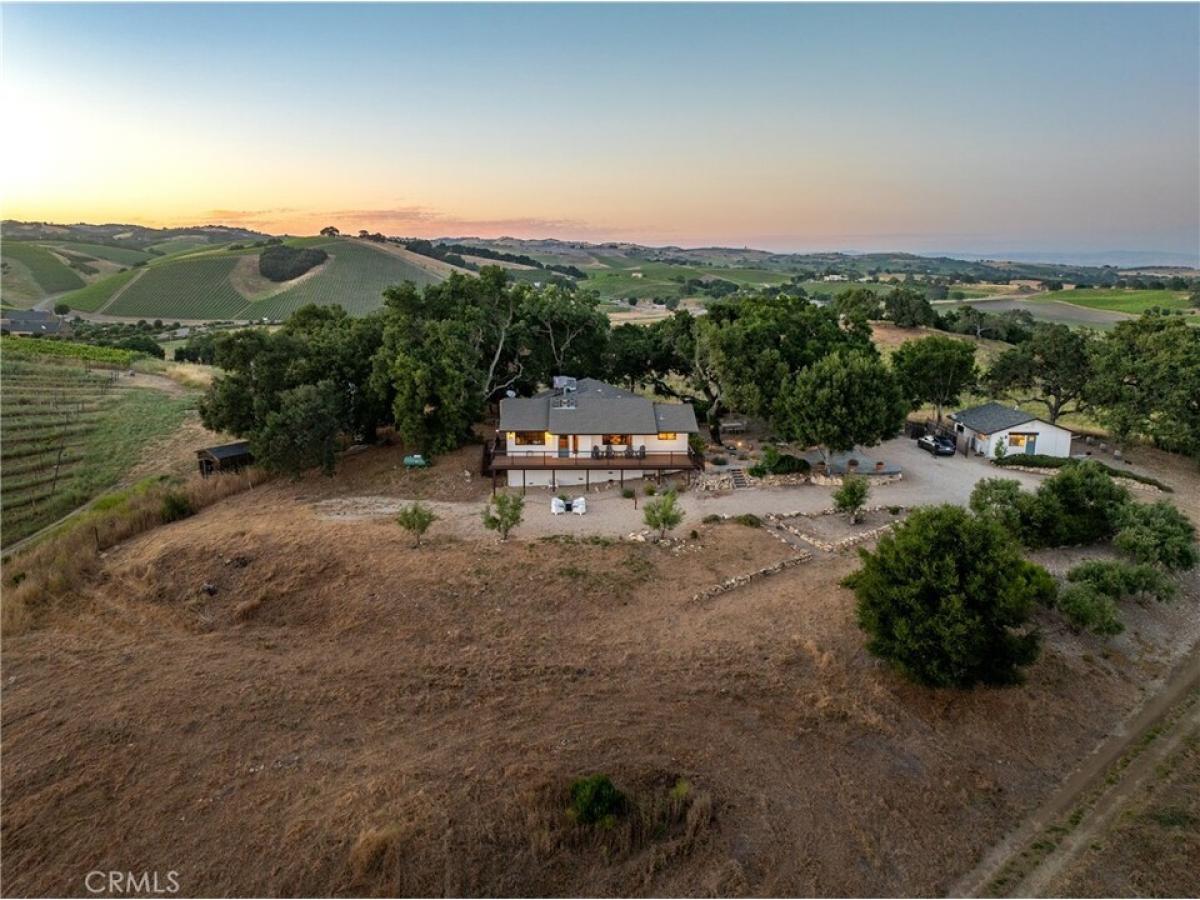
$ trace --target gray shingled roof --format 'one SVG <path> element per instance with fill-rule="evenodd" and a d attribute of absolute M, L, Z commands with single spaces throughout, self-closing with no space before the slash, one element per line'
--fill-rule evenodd
<path fill-rule="evenodd" d="M 653 434 L 660 431 L 693 432 L 699 431 L 693 409 L 687 404 L 656 403 L 625 390 L 594 379 L 587 378 L 578 380 L 576 391 L 568 395 L 574 405 L 557 404 L 553 401 L 562 394 L 556 390 L 544 391 L 531 398 L 505 398 L 500 403 L 500 431 L 546 431 L 556 434 L 601 434 L 608 433 Z"/>
<path fill-rule="evenodd" d="M 693 407 L 689 404 L 678 404 L 654 403 L 654 411 L 657 423 L 657 432 L 698 432 L 699 430 Z"/>
<path fill-rule="evenodd" d="M 951 418 L 974 431 L 986 434 L 990 434 L 1017 426 L 1036 419 L 1036 415 L 992 402 L 951 414 Z"/>

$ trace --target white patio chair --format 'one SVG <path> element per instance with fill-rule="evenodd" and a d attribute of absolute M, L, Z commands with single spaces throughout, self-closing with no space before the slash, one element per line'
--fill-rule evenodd
<path fill-rule="evenodd" d="M 573 500 L 572 505 L 572 511 L 577 515 L 584 515 L 587 511 L 586 499 L 584 497 L 580 497 Z"/>
<path fill-rule="evenodd" d="M 563 500 L 555 496 L 551 501 L 551 511 L 553 515 L 559 515 L 566 512 L 566 507 Z"/>

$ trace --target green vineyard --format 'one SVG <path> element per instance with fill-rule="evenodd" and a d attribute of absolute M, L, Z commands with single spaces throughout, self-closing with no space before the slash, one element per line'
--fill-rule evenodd
<path fill-rule="evenodd" d="M 400 258 L 359 243 L 344 241 L 332 241 L 321 245 L 333 258 L 319 274 L 267 299 L 251 304 L 244 317 L 282 319 L 305 304 L 342 305 L 351 315 L 361 315 L 383 306 L 382 292 L 388 287 L 409 280 L 420 286 L 438 280 L 435 276 Z"/>
<path fill-rule="evenodd" d="M 4 396 L 0 400 L 0 428 L 3 434 L 0 457 L 4 477 L 0 485 L 0 544 L 6 547 L 66 515 L 117 482 L 137 460 L 139 451 L 150 441 L 177 428 L 195 401 L 191 396 L 173 397 L 157 390 L 124 386 L 120 368 L 89 367 L 77 359 L 6 352 L 12 339 L 5 339 L 0 368 Z"/>
<path fill-rule="evenodd" d="M 81 289 L 65 295 L 60 300 L 73 310 L 96 312 L 106 305 L 117 292 L 144 271 L 140 269 L 129 269 L 125 271 L 111 275 Z"/>
<path fill-rule="evenodd" d="M 54 294 L 84 287 L 85 281 L 65 263 L 44 247 L 32 243 L 16 241 L 4 241 L 2 254 L 6 269 L 15 269 L 14 273 L 4 272 L 4 286 L 6 295 L 9 280 L 19 272 L 23 275 L 27 273 L 43 294 Z"/>
<path fill-rule="evenodd" d="M 233 287 L 229 277 L 238 260 L 236 256 L 215 258 L 198 258 L 146 267 L 144 274 L 131 283 L 104 312 L 114 315 L 149 318 L 196 319 L 227 319 L 236 317 L 247 305 L 247 299 Z"/>

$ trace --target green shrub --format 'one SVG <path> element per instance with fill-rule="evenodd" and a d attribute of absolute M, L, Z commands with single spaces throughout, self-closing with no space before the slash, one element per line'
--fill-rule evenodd
<path fill-rule="evenodd" d="M 689 539 L 694 540 L 698 540 L 700 536 L 698 531 L 696 529 L 692 529 L 689 533 Z"/>
<path fill-rule="evenodd" d="M 723 456 L 714 456 L 711 460 L 712 464 L 719 466 L 725 466 L 728 462 L 727 458 Z"/>
<path fill-rule="evenodd" d="M 635 492 L 632 488 L 626 487 L 621 490 L 621 496 L 625 499 L 633 499 L 635 496 Z"/>
<path fill-rule="evenodd" d="M 499 494 L 489 500 L 488 505 L 482 510 L 482 523 L 486 528 L 499 532 L 501 541 L 506 540 L 510 531 L 522 522 L 523 516 L 524 498 L 515 494 Z"/>
<path fill-rule="evenodd" d="M 414 546 L 419 547 L 423 535 L 437 518 L 433 510 L 419 502 L 415 502 L 401 509 L 397 517 L 397 524 L 414 536 Z"/>
<path fill-rule="evenodd" d="M 1109 636 L 1120 633 L 1124 628 L 1118 617 L 1116 604 L 1111 597 L 1097 590 L 1095 586 L 1088 582 L 1081 582 L 1068 585 L 1058 596 L 1057 606 L 1070 624 L 1077 630 L 1086 630 L 1098 635 Z"/>
<path fill-rule="evenodd" d="M 655 484 L 651 483 L 646 483 L 644 486 L 644 492 L 646 496 L 654 496 L 657 492 L 657 488 Z"/>
<path fill-rule="evenodd" d="M 757 528 L 763 525 L 761 518 L 756 515 L 749 513 L 736 516 L 733 520 L 737 523 L 744 526 Z"/>
<path fill-rule="evenodd" d="M 668 491 L 655 500 L 647 502 L 644 507 L 643 518 L 646 525 L 650 528 L 658 531 L 658 539 L 665 537 L 666 532 L 678 526 L 684 518 L 682 510 L 678 508 L 677 495 L 672 491 Z"/>
<path fill-rule="evenodd" d="M 185 494 L 170 492 L 163 497 L 161 507 L 161 516 L 164 523 L 168 523 L 184 519 L 194 515 L 196 511 L 190 499 Z"/>
<path fill-rule="evenodd" d="M 1036 493 L 1037 505 L 1032 508 L 1026 528 L 1028 543 L 1043 546 L 1059 546 L 1092 544 L 1112 537 L 1116 530 L 1116 518 L 1121 509 L 1129 500 L 1129 491 L 1114 482 L 1108 472 L 1092 461 L 1086 461 L 1065 467 L 1041 484 Z"/>
<path fill-rule="evenodd" d="M 1019 545 L 999 523 L 986 517 L 974 516 L 959 506 L 945 505 L 918 509 L 892 532 L 881 538 L 875 551 L 859 550 L 863 566 L 844 581 L 856 594 L 858 625 L 868 634 L 868 651 L 890 662 L 909 677 L 926 685 L 968 687 L 977 683 L 1004 684 L 1020 681 L 1020 669 L 1037 659 L 1039 636 L 1026 628 L 1035 604 L 1053 605 L 1057 585 L 1045 570 L 1023 559 Z"/>
<path fill-rule="evenodd" d="M 1196 544 L 1196 530 L 1188 518 L 1169 502 L 1158 501 L 1150 504 L 1129 503 L 1118 513 L 1117 520 L 1119 530 L 1114 541 L 1115 545 L 1139 562 L 1156 564 L 1170 570 L 1187 570 L 1196 566 L 1200 559 Z"/>
<path fill-rule="evenodd" d="M 718 514 L 709 514 L 704 516 L 701 520 L 703 524 L 716 524 L 723 521 L 722 517 Z"/>
<path fill-rule="evenodd" d="M 764 478 L 768 473 L 766 467 L 760 464 L 756 464 L 756 465 L 749 467 L 747 471 L 750 476 L 756 478 Z"/>
<path fill-rule="evenodd" d="M 598 774 L 575 780 L 570 787 L 570 813 L 577 823 L 591 825 L 596 823 L 609 828 L 625 810 L 627 805 L 625 797 L 615 786 L 607 775 Z"/>
<path fill-rule="evenodd" d="M 1128 597 L 1140 595 L 1149 596 L 1161 601 L 1170 601 L 1175 595 L 1175 585 L 1160 571 L 1151 565 L 1143 563 L 1132 564 L 1121 561 L 1110 560 L 1106 561 L 1089 561 L 1073 567 L 1067 574 L 1068 581 L 1075 583 L 1086 583 L 1115 601 Z"/>
<path fill-rule="evenodd" d="M 837 510 L 848 514 L 849 520 L 852 525 L 857 522 L 860 510 L 865 503 L 869 493 L 869 484 L 864 476 L 846 474 L 843 478 L 842 484 L 833 494 L 834 505 Z"/>

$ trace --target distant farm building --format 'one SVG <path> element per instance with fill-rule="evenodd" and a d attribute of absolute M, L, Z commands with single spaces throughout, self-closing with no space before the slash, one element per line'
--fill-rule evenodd
<path fill-rule="evenodd" d="M 823 277 L 823 282 L 844 282 L 848 280 L 847 275 L 837 274 L 830 274 Z"/>
<path fill-rule="evenodd" d="M 199 471 L 202 477 L 207 477 L 215 472 L 225 472 L 238 470 L 253 463 L 253 456 L 248 442 L 240 441 L 203 449 L 197 451 Z"/>
<path fill-rule="evenodd" d="M 66 330 L 61 319 L 53 313 L 37 309 L 24 310 L 10 309 L 0 314 L 0 332 L 16 335 L 51 334 L 58 334 Z"/>

